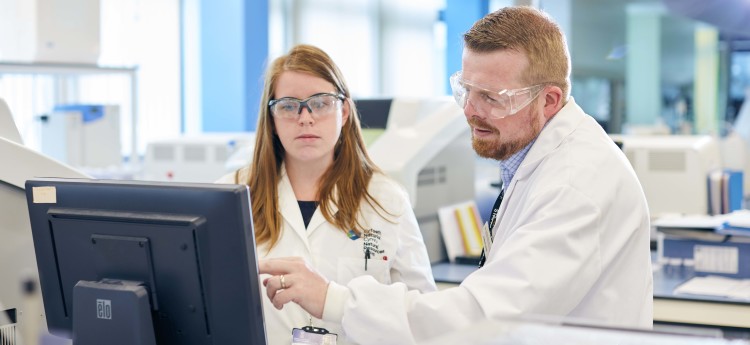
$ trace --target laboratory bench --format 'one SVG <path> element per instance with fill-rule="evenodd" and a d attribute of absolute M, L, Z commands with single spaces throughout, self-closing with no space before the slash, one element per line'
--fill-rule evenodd
<path fill-rule="evenodd" d="M 692 273 L 679 269 L 664 268 L 654 263 L 654 324 L 661 324 L 719 328 L 725 332 L 733 333 L 738 338 L 750 338 L 750 300 L 741 300 L 710 296 L 678 294 L 673 293 L 675 288 L 692 277 Z M 439 289 L 444 289 L 458 285 L 466 277 L 478 268 L 474 265 L 467 265 L 446 263 L 433 264 L 432 269 L 434 277 Z"/>

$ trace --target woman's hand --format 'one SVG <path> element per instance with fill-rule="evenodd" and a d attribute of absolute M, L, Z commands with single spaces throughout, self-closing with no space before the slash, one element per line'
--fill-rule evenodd
<path fill-rule="evenodd" d="M 314 317 L 322 318 L 328 287 L 328 280 L 312 268 L 301 257 L 289 257 L 259 260 L 259 270 L 261 274 L 268 274 L 273 275 L 263 280 L 263 284 L 267 289 L 267 295 L 277 309 L 281 310 L 283 305 L 291 301 L 299 305 Z"/>

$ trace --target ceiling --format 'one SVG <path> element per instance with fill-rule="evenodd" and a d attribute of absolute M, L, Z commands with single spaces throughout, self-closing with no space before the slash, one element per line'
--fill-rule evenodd
<path fill-rule="evenodd" d="M 739 37 L 745 33 L 750 33 L 750 0 L 725 0 L 717 1 L 695 0 L 571 0 L 569 41 L 573 63 L 573 70 L 576 75 L 603 77 L 613 79 L 624 79 L 627 53 L 626 31 L 628 7 L 652 7 L 657 11 L 662 11 L 661 28 L 662 80 L 680 83 L 691 76 L 685 74 L 685 68 L 691 66 L 694 47 L 693 35 L 696 25 L 703 23 L 718 27 L 721 37 Z"/>
<path fill-rule="evenodd" d="M 717 27 L 724 33 L 744 36 L 747 38 L 750 33 L 750 1 L 746 0 L 723 0 L 719 1 L 693 0 L 661 0 L 672 13 L 701 21 Z"/>

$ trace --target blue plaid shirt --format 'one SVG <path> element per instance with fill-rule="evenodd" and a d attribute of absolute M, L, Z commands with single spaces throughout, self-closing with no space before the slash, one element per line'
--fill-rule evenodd
<path fill-rule="evenodd" d="M 507 190 L 506 189 L 520 165 L 535 142 L 536 138 L 526 146 L 518 152 L 514 154 L 510 157 L 508 159 L 499 161 L 501 169 L 501 176 L 503 183 L 503 190 Z"/>

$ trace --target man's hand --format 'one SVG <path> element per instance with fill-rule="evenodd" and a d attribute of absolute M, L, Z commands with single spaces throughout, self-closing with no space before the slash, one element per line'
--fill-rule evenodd
<path fill-rule="evenodd" d="M 283 305 L 291 301 L 299 305 L 314 317 L 322 318 L 328 285 L 328 280 L 313 269 L 301 257 L 287 257 L 262 260 L 259 261 L 259 270 L 261 274 L 269 274 L 273 276 L 262 280 L 267 289 L 267 295 L 277 309 L 281 310 Z"/>

